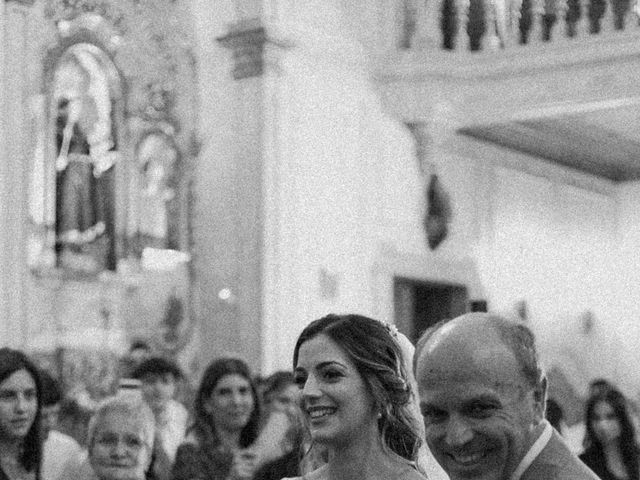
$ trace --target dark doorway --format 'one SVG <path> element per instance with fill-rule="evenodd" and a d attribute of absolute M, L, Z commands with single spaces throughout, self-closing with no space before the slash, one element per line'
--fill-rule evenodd
<path fill-rule="evenodd" d="M 468 303 L 468 294 L 467 287 L 463 285 L 424 281 L 400 277 L 394 277 L 394 298 L 395 322 L 399 330 L 415 343 L 422 333 L 428 328 L 443 319 L 456 317 L 466 312 Z"/>

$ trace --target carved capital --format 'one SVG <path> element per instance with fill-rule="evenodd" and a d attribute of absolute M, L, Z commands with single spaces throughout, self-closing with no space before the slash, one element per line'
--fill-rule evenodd
<path fill-rule="evenodd" d="M 237 80 L 250 77 L 261 76 L 264 70 L 265 56 L 264 57 L 265 45 L 268 43 L 283 47 L 288 46 L 283 42 L 275 41 L 269 34 L 266 27 L 261 23 L 259 19 L 243 20 L 230 26 L 227 34 L 216 39 L 224 47 L 232 50 L 234 59 L 233 78 Z"/>

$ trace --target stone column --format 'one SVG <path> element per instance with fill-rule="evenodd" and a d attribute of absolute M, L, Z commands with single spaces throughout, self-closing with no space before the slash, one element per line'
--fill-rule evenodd
<path fill-rule="evenodd" d="M 0 143 L 3 147 L 0 151 L 0 191 L 2 208 L 0 208 L 0 223 L 3 227 L 0 236 L 2 273 L 0 273 L 0 289 L 2 293 L 0 299 L 0 331 L 3 339 L 1 343 L 18 347 L 25 344 L 28 333 L 28 325 L 26 321 L 25 294 L 24 288 L 26 271 L 25 247 L 26 209 L 26 191 L 29 160 L 26 156 L 25 144 L 28 127 L 26 92 L 25 86 L 30 84 L 29 78 L 29 57 L 27 53 L 29 41 L 29 28 L 32 20 L 34 0 L 4 1 L 1 6 L 0 23 L 2 30 L 2 42 L 0 57 L 2 75 L 0 85 L 2 92 L 1 103 L 2 119 L 0 130 Z"/>
<path fill-rule="evenodd" d="M 235 110 L 234 129 L 234 140 L 237 145 L 235 158 L 230 160 L 234 164 L 236 188 L 234 238 L 226 238 L 234 257 L 229 264 L 228 281 L 228 290 L 218 292 L 221 305 L 218 311 L 222 318 L 218 325 L 230 324 L 236 326 L 238 338 L 242 339 L 244 354 L 253 366 L 268 369 L 270 365 L 264 365 L 264 349 L 263 340 L 269 336 L 263 331 L 270 327 L 264 323 L 265 251 L 269 249 L 272 236 L 266 233 L 268 212 L 267 195 L 272 195 L 268 191 L 273 182 L 268 178 L 279 159 L 273 157 L 270 143 L 278 126 L 274 104 L 276 100 L 273 93 L 277 86 L 277 74 L 271 73 L 278 61 L 279 52 L 288 45 L 274 39 L 262 20 L 256 18 L 240 21 L 228 27 L 227 33 L 216 40 L 223 46 L 231 51 L 233 63 L 230 74 L 235 81 L 233 86 Z"/>

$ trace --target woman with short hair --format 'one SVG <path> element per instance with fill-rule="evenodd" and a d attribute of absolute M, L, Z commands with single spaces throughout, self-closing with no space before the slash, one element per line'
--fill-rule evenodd
<path fill-rule="evenodd" d="M 101 403 L 91 419 L 88 428 L 88 457 L 93 471 L 99 480 L 144 480 L 151 460 L 151 455 L 155 431 L 155 419 L 149 407 L 142 400 L 124 396 L 109 397 Z"/>

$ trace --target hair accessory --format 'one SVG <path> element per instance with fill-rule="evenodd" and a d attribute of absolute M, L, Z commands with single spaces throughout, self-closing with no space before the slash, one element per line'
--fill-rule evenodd
<path fill-rule="evenodd" d="M 397 328 L 394 324 L 390 324 L 386 322 L 381 322 L 386 329 L 393 338 L 397 340 L 398 338 L 398 333 L 399 333 Z"/>

